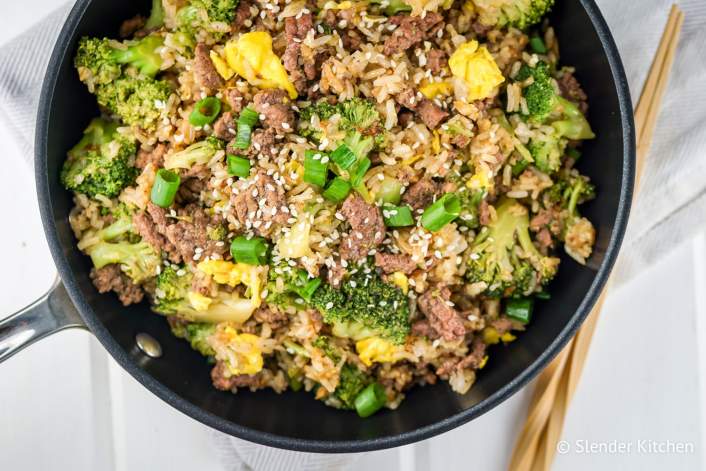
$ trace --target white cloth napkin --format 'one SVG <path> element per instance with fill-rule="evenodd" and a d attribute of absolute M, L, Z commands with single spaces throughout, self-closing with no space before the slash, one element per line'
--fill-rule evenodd
<path fill-rule="evenodd" d="M 686 239 L 706 221 L 706 86 L 706 62 L 703 48 L 706 43 L 706 0 L 684 0 L 679 3 L 686 15 L 681 43 L 678 49 L 670 84 L 665 97 L 643 179 L 642 189 L 632 212 L 627 236 L 623 246 L 621 260 L 614 273 L 617 284 L 624 283 Z M 28 165 L 32 166 L 35 118 L 42 81 L 52 47 L 70 7 L 66 5 L 20 36 L 0 48 L 0 119 L 12 130 Z M 636 103 L 668 15 L 672 0 L 643 0 L 639 1 L 597 0 L 620 49 L 634 102 Z M 213 441 L 225 469 L 229 471 L 344 470 L 355 460 L 355 455 L 327 455 L 291 452 L 264 447 L 215 432 Z"/>

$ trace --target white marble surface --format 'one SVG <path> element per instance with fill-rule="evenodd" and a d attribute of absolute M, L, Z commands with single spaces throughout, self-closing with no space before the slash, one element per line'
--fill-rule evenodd
<path fill-rule="evenodd" d="M 649 470 L 677 469 L 697 470 L 706 468 L 706 437 L 704 433 L 706 381 L 706 235 L 702 234 L 675 250 L 673 254 L 610 297 L 601 318 L 586 369 L 567 420 L 564 436 L 570 449 L 557 459 L 554 470 L 634 469 Z M 175 471 L 220 470 L 209 441 L 211 431 L 160 402 L 117 367 L 90 335 L 83 332 L 64 332 L 39 343 L 0 366 L 0 469 L 45 470 L 114 470 L 169 469 Z M 18 221 L 12 230 L 0 230 L 0 244 L 7 254 L 0 270 L 0 318 L 24 306 L 48 288 L 55 273 L 43 236 L 30 172 L 22 163 L 7 131 L 0 125 L 0 140 L 3 144 L 4 175 L 14 175 L 0 185 L 0 206 L 5 220 Z M 505 470 L 517 428 L 521 425 L 529 391 L 524 390 L 480 419 L 436 438 L 402 449 L 366 454 L 355 464 L 354 469 L 444 470 Z M 0 23 L 0 45 L 22 31 L 38 17 L 63 2 L 56 0 L 25 0 L 21 2 L 4 2 Z M 685 443 L 686 453 L 674 452 L 668 447 Z M 649 451 L 651 439 L 667 449 Z M 617 445 L 630 450 L 612 452 Z M 599 448 L 597 452 L 588 452 L 589 445 Z"/>

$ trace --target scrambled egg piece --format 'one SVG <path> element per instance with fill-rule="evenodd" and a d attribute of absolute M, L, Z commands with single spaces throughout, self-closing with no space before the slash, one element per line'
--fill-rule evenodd
<path fill-rule="evenodd" d="M 262 350 L 260 344 L 260 338 L 255 335 L 247 333 L 238 334 L 237 330 L 231 326 L 227 326 L 216 333 L 216 341 L 214 347 L 217 353 L 217 357 L 225 361 L 229 372 L 233 375 L 250 374 L 250 375 L 258 373 L 263 367 L 263 361 Z"/>
<path fill-rule="evenodd" d="M 467 181 L 466 186 L 471 189 L 490 189 L 493 185 L 493 176 L 492 172 L 486 169 L 481 169 L 473 175 L 472 174 L 471 178 Z"/>
<path fill-rule="evenodd" d="M 409 288 L 409 279 L 404 273 L 400 272 L 394 272 L 390 277 L 390 281 L 401 289 L 404 294 L 408 294 Z"/>
<path fill-rule="evenodd" d="M 484 99 L 491 95 L 494 90 L 505 80 L 493 58 L 485 46 L 479 46 L 478 41 L 472 40 L 459 46 L 449 59 L 449 66 L 453 75 L 458 78 L 464 81 L 468 88 L 468 93 L 467 100 L 472 101 Z"/>
<path fill-rule="evenodd" d="M 245 285 L 250 290 L 250 298 L 251 304 L 255 307 L 259 307 L 261 303 L 261 291 L 263 284 L 262 276 L 263 270 L 259 267 L 241 263 L 237 263 L 221 260 L 204 260 L 197 265 L 198 270 L 211 276 L 216 283 L 225 284 L 234 287 L 239 284 Z"/>
<path fill-rule="evenodd" d="M 235 75 L 235 71 L 231 68 L 229 66 L 225 60 L 218 55 L 215 51 L 211 50 L 209 55 L 212 62 L 216 70 L 221 76 L 224 80 L 228 80 Z"/>
<path fill-rule="evenodd" d="M 236 40 L 229 41 L 224 47 L 225 59 L 228 68 L 247 80 L 252 85 L 263 88 L 279 88 L 287 91 L 291 99 L 297 98 L 297 93 L 279 57 L 272 50 L 272 37 L 266 32 L 258 31 L 243 34 Z M 219 65 L 214 61 L 214 66 L 218 69 Z M 228 75 L 228 69 L 222 69 Z"/>
<path fill-rule="evenodd" d="M 495 328 L 491 327 L 486 327 L 482 332 L 484 342 L 487 344 L 496 344 L 500 342 L 507 343 L 514 341 L 517 337 L 509 332 L 507 332 L 501 335 Z M 483 365 L 485 364 L 483 361 Z"/>
<path fill-rule="evenodd" d="M 311 255 L 311 250 L 309 244 L 311 224 L 309 220 L 308 216 L 304 215 L 297 220 L 293 227 L 278 240 L 277 244 L 280 255 L 287 258 L 299 258 Z"/>
<path fill-rule="evenodd" d="M 421 86 L 418 90 L 428 99 L 432 99 L 439 95 L 449 95 L 453 90 L 453 85 L 447 82 L 431 82 Z"/>
<path fill-rule="evenodd" d="M 388 341 L 379 337 L 370 337 L 356 342 L 355 346 L 360 359 L 366 366 L 371 366 L 373 362 L 386 363 L 393 363 L 404 358 L 404 348 L 395 345 Z"/>

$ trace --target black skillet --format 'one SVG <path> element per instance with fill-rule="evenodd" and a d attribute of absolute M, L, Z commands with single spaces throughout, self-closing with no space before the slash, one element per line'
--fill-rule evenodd
<path fill-rule="evenodd" d="M 99 296 L 88 277 L 91 262 L 77 250 L 67 217 L 72 204 L 71 195 L 60 186 L 58 174 L 67 150 L 77 142 L 88 121 L 98 113 L 95 101 L 78 79 L 71 62 L 79 36 L 87 35 L 114 36 L 122 20 L 148 10 L 150 1 L 78 0 L 61 31 L 47 70 L 38 113 L 35 162 L 38 197 L 47 237 L 61 280 L 42 300 L 0 323 L 0 361 L 34 341 L 66 327 L 87 327 L 121 366 L 149 390 L 185 414 L 226 433 L 261 444 L 296 450 L 327 452 L 349 452 L 379 449 L 415 442 L 449 430 L 471 420 L 501 403 L 535 376 L 569 340 L 596 301 L 614 263 L 625 230 L 633 186 L 635 150 L 631 101 L 621 60 L 605 22 L 593 0 L 558 0 L 552 19 L 560 42 L 563 63 L 573 65 L 590 99 L 590 120 L 598 138 L 586 143 L 579 168 L 593 179 L 598 189 L 598 198 L 581 209 L 597 226 L 598 239 L 594 255 L 585 268 L 564 257 L 560 273 L 551 288 L 552 299 L 539 304 L 530 328 L 510 345 L 496 347 L 472 390 L 461 397 L 444 385 L 413 389 L 396 411 L 386 410 L 363 421 L 353 413 L 328 408 L 304 392 L 277 395 L 271 391 L 227 393 L 217 391 L 210 385 L 209 364 L 185 343 L 171 335 L 165 319 L 150 312 L 146 304 L 124 309 L 113 295 Z M 149 357 L 136 346 L 136 335 L 145 333 L 157 340 L 163 352 L 160 358 Z"/>

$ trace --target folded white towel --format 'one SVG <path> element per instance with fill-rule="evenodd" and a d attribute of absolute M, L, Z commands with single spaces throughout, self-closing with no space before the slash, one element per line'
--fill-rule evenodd
<path fill-rule="evenodd" d="M 615 281 L 620 285 L 657 260 L 691 235 L 706 221 L 706 86 L 706 62 L 703 51 L 706 40 L 706 3 L 702 0 L 684 0 L 679 3 L 686 15 L 682 39 L 678 49 L 671 81 L 664 100 L 643 180 L 643 187 L 631 215 L 628 232 L 615 273 Z M 52 47 L 70 7 L 66 5 L 20 36 L 0 48 L 0 116 L 8 128 L 12 129 L 28 165 L 32 165 L 35 118 L 42 81 Z M 597 0 L 621 52 L 634 102 L 636 103 L 664 26 L 672 0 L 643 0 L 639 1 Z M 230 471 L 343 470 L 355 460 L 355 455 L 327 455 L 291 452 L 263 447 L 214 432 L 214 443 L 226 469 Z"/>

